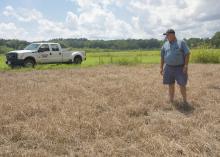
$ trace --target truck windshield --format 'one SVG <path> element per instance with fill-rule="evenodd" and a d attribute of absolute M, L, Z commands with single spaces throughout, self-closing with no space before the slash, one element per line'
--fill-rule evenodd
<path fill-rule="evenodd" d="M 26 50 L 37 50 L 40 45 L 41 44 L 32 44 L 28 45 L 25 49 Z"/>

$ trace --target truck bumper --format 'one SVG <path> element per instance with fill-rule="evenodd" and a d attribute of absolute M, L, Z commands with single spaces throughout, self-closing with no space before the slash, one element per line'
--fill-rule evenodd
<path fill-rule="evenodd" d="M 10 66 L 13 65 L 13 66 L 16 65 L 23 65 L 24 64 L 24 60 L 21 60 L 18 59 L 14 60 L 8 60 L 7 59 L 6 64 Z"/>

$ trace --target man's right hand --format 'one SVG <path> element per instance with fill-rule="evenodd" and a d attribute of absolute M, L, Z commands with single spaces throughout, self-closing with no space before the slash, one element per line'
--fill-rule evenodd
<path fill-rule="evenodd" d="M 160 74 L 163 76 L 164 71 L 162 67 L 160 70 Z"/>

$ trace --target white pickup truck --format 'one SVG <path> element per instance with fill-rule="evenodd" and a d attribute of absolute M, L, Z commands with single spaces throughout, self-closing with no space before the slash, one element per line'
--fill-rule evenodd
<path fill-rule="evenodd" d="M 60 45 L 61 44 L 55 43 L 33 43 L 29 45 L 23 50 L 17 50 L 9 52 L 6 55 L 6 64 L 7 64 L 12 67 L 18 66 L 33 67 L 37 64 L 44 64 L 63 63 L 68 63 L 81 64 L 83 60 L 84 62 L 86 59 L 86 53 L 83 51 L 71 51 L 63 50 Z"/>

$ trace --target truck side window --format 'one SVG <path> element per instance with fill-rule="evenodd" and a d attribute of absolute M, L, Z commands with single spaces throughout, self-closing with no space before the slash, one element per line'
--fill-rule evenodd
<path fill-rule="evenodd" d="M 56 44 L 51 44 L 51 47 L 52 51 L 59 51 L 59 46 Z"/>
<path fill-rule="evenodd" d="M 42 47 L 39 48 L 39 52 L 41 52 L 50 51 L 49 46 L 48 44 L 44 44 L 40 46 Z"/>

